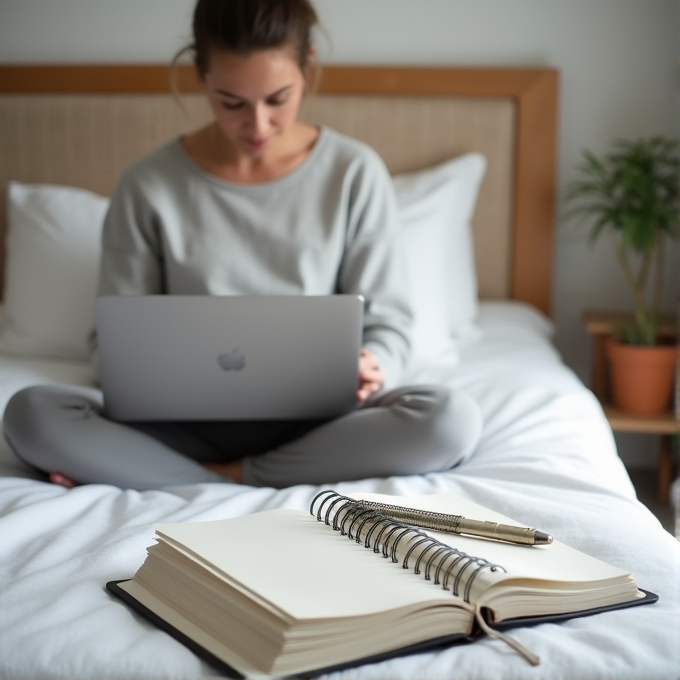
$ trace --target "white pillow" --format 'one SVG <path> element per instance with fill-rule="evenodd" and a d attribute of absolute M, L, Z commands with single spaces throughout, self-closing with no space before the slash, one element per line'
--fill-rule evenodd
<path fill-rule="evenodd" d="M 84 359 L 88 357 L 87 337 L 94 324 L 94 300 L 96 295 L 102 224 L 109 200 L 86 190 L 61 186 L 10 182 L 8 189 L 8 233 L 6 245 L 5 299 L 6 319 L 4 331 L 0 337 L 0 351 L 67 359 Z"/>
<path fill-rule="evenodd" d="M 471 223 L 479 190 L 486 168 L 486 157 L 477 153 L 468 153 L 423 171 L 397 176 L 394 181 L 402 223 L 404 247 L 411 286 L 414 321 L 412 336 L 412 364 L 421 362 L 444 352 L 454 340 L 459 340 L 475 335 L 478 309 L 477 284 Z"/>
<path fill-rule="evenodd" d="M 102 223 L 110 200 L 85 190 L 71 187 L 11 182 L 9 186 L 8 236 L 6 249 L 5 298 L 6 324 L 0 339 L 0 351 L 69 359 L 83 359 L 88 357 L 87 337 L 93 326 Z M 419 172 L 397 176 L 394 181 L 403 229 L 404 247 L 412 293 L 414 315 L 412 364 L 450 358 L 452 340 L 466 337 L 474 330 L 478 307 L 471 221 L 487 162 L 481 154 L 471 153 Z"/>

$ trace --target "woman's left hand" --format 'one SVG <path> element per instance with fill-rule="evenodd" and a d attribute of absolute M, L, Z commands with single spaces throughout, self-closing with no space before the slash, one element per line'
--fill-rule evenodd
<path fill-rule="evenodd" d="M 382 387 L 385 378 L 383 373 L 380 369 L 377 357 L 367 349 L 362 348 L 359 357 L 359 387 L 357 393 L 357 399 L 359 403 L 363 402 L 372 394 L 376 392 Z"/>

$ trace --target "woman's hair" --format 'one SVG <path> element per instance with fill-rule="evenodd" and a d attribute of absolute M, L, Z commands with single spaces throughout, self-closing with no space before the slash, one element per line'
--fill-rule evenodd
<path fill-rule="evenodd" d="M 193 14 L 193 42 L 179 53 L 191 52 L 197 70 L 202 78 L 208 70 L 211 50 L 221 50 L 233 52 L 245 56 L 261 50 L 284 48 L 291 48 L 302 72 L 307 78 L 309 69 L 309 55 L 312 44 L 312 31 L 318 24 L 318 18 L 310 0 L 198 0 Z"/>

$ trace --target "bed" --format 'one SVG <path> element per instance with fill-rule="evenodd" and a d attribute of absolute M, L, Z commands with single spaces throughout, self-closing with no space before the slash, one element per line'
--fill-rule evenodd
<path fill-rule="evenodd" d="M 551 534 L 563 542 L 632 572 L 639 586 L 660 595 L 657 604 L 513 630 L 514 637 L 543 659 L 536 669 L 500 642 L 489 639 L 334 673 L 332 678 L 433 680 L 599 678 L 652 680 L 680 678 L 680 546 L 637 499 L 598 401 L 561 360 L 552 343 L 550 318 L 558 77 L 551 69 L 487 69 L 348 67 L 326 67 L 317 92 L 307 102 L 303 116 L 369 142 L 380 152 L 395 178 L 416 301 L 416 328 L 408 381 L 439 382 L 464 390 L 478 402 L 485 418 L 482 439 L 472 458 L 460 467 L 440 473 L 333 484 L 341 494 L 365 491 L 407 496 L 451 491 Z M 17 389 L 39 383 L 95 384 L 85 345 L 92 315 L 100 222 L 117 175 L 133 158 L 200 123 L 208 114 L 188 68 L 181 69 L 179 102 L 170 94 L 165 66 L 101 66 L 0 67 L 0 225 L 5 286 L 0 339 L 0 410 Z M 306 509 L 320 488 L 303 485 L 279 490 L 225 484 L 184 486 L 140 493 L 96 484 L 68 490 L 51 484 L 17 460 L 3 440 L 0 444 L 0 678 L 200 678 L 218 674 L 193 653 L 133 613 L 104 590 L 107 581 L 131 576 L 142 563 L 156 522 L 219 519 L 280 507 Z"/>

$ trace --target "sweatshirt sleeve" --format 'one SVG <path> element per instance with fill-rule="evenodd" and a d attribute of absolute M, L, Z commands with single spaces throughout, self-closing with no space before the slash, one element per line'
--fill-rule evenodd
<path fill-rule="evenodd" d="M 398 385 L 410 353 L 410 334 L 412 315 L 406 269 L 400 235 L 400 225 L 393 185 L 387 170 L 378 155 L 373 152 L 367 154 L 352 177 L 347 245 L 340 275 L 341 292 L 359 293 L 365 298 L 364 346 L 377 356 L 386 378 L 384 389 L 390 389 Z"/>
<path fill-rule="evenodd" d="M 163 269 L 161 252 L 158 246 L 158 231 L 153 211 L 143 197 L 129 170 L 122 175 L 112 197 L 103 227 L 98 289 L 98 295 L 116 295 L 155 294 L 163 292 Z M 98 374 L 98 346 L 96 332 L 94 328 L 89 335 L 90 361 Z"/>
<path fill-rule="evenodd" d="M 134 167 L 122 175 L 113 195 L 103 228 L 99 284 L 98 295 L 155 294 L 164 293 L 163 262 L 157 218 L 143 191 L 144 182 L 142 177 L 135 177 Z"/>

